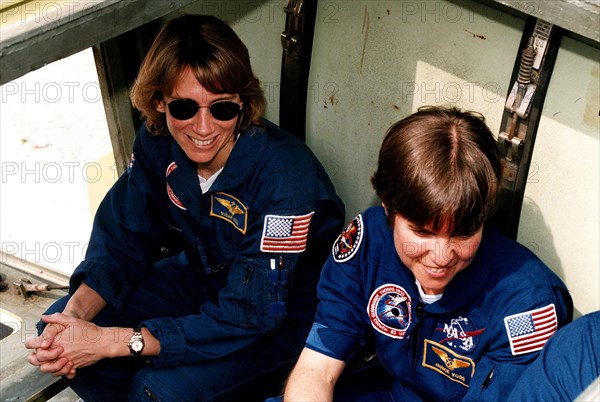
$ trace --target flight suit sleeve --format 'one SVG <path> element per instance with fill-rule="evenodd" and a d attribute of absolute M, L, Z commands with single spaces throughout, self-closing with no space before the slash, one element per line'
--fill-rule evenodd
<path fill-rule="evenodd" d="M 318 312 L 306 342 L 306 347 L 330 357 L 347 362 L 359 346 L 364 344 L 363 338 L 367 337 L 360 324 L 361 318 L 354 313 L 361 310 L 352 307 L 353 302 L 345 297 L 356 291 L 352 289 L 351 282 L 345 280 L 336 286 L 329 279 L 334 272 L 340 272 L 339 267 L 328 263 L 325 267 L 323 279 L 319 287 L 320 302 Z"/>
<path fill-rule="evenodd" d="M 600 310 L 579 318 L 556 333 L 547 343 L 537 359 L 524 372 L 519 378 L 513 388 L 508 400 L 528 401 L 575 400 L 600 374 L 600 345 L 598 341 L 600 334 Z"/>
<path fill-rule="evenodd" d="M 354 249 L 346 252 L 346 258 L 340 258 L 339 250 L 335 248 L 324 267 L 318 289 L 319 303 L 317 314 L 306 344 L 308 348 L 336 359 L 346 361 L 350 359 L 357 348 L 364 344 L 364 340 L 367 336 L 370 328 L 365 312 L 367 303 L 365 299 L 360 268 L 360 260 L 365 257 L 361 254 L 362 249 Z M 336 244 L 344 239 L 344 233 L 347 233 L 362 224 L 362 216 L 358 215 L 337 239 Z M 367 241 L 366 235 L 362 242 L 362 248 Z M 353 253 L 353 257 L 347 257 Z"/>
<path fill-rule="evenodd" d="M 507 313 L 496 322 L 491 333 L 492 339 L 487 353 L 483 355 L 477 364 L 475 374 L 471 381 L 464 401 L 500 400 L 506 399 L 506 390 L 510 390 L 518 380 L 528 366 L 538 358 L 541 348 L 549 338 L 544 335 L 547 331 L 550 336 L 571 321 L 572 313 L 572 300 L 566 288 L 557 282 L 551 285 L 532 282 L 532 289 L 528 294 L 522 293 L 519 298 L 506 303 L 511 306 Z M 508 300 L 514 295 L 507 294 Z M 532 323 L 532 328 L 526 327 Z M 500 305 L 505 301 L 499 300 Z"/>
<path fill-rule="evenodd" d="M 99 207 L 94 220 L 91 236 L 84 261 L 76 268 L 71 278 L 70 288 L 73 293 L 83 281 L 95 290 L 111 305 L 122 309 L 128 296 L 143 279 L 153 262 L 159 258 L 160 245 L 164 229 L 159 218 L 161 208 L 160 189 L 164 187 L 164 181 L 156 177 L 150 166 L 150 156 L 139 137 L 146 134 L 138 134 L 135 140 L 131 166 L 115 183 L 104 198 Z"/>

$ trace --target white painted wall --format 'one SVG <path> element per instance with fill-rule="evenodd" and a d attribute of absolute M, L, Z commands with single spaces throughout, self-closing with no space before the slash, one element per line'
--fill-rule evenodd
<path fill-rule="evenodd" d="M 526 189 L 518 236 L 518 240 L 532 249 L 550 266 L 564 278 L 572 294 L 578 314 L 600 310 L 599 208 L 599 185 L 600 81 L 599 50 L 567 38 L 563 38 L 545 102 L 533 155 L 532 167 L 535 174 L 530 174 Z"/>
<path fill-rule="evenodd" d="M 274 122 L 279 123 L 279 99 L 282 50 L 280 36 L 285 28 L 285 14 L 283 10 L 284 1 L 244 0 L 222 0 L 218 1 L 200 1 L 182 9 L 180 13 L 192 13 L 214 15 L 229 23 L 248 47 L 254 72 L 260 78 L 268 103 L 265 117 Z"/>
<path fill-rule="evenodd" d="M 347 203 L 349 217 L 377 201 L 368 179 L 375 169 L 380 144 L 387 129 L 392 123 L 415 111 L 419 106 L 431 104 L 451 104 L 478 111 L 487 116 L 490 127 L 499 128 L 505 93 L 508 86 L 524 22 L 473 3 L 468 9 L 450 3 L 435 1 L 422 10 L 424 3 L 391 1 L 342 1 L 332 3 L 325 16 L 319 13 L 314 46 L 310 82 L 314 97 L 309 101 L 308 120 L 308 142 L 323 159 Z"/>

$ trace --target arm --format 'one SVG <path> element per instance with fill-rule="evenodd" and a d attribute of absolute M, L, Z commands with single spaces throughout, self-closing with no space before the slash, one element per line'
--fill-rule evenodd
<path fill-rule="evenodd" d="M 65 324 L 61 321 L 53 322 L 54 325 L 46 325 L 40 336 L 32 340 L 26 341 L 26 348 L 35 350 L 28 357 L 28 361 L 33 365 L 38 366 L 42 372 L 51 373 L 56 376 L 63 375 L 69 378 L 74 378 L 75 374 L 76 365 L 63 353 L 64 349 L 59 342 L 54 342 L 62 337 L 64 342 L 64 338 L 69 338 L 69 325 Z M 103 298 L 96 292 L 84 283 L 75 291 L 66 306 L 62 315 L 88 321 L 93 319 L 96 315 L 106 304 Z M 43 321 L 48 322 L 42 317 Z"/>
<path fill-rule="evenodd" d="M 84 283 L 82 283 L 78 289 L 74 293 L 66 304 L 63 314 L 73 317 L 88 321 L 91 321 L 106 305 L 106 301 L 94 290 Z"/>
<path fill-rule="evenodd" d="M 88 366 L 104 358 L 110 358 L 121 357 L 130 355 L 128 343 L 133 333 L 133 328 L 107 327 L 100 327 L 88 321 L 79 319 L 60 313 L 56 313 L 48 316 L 42 316 L 42 320 L 48 324 L 45 333 L 37 337 L 26 341 L 26 347 L 30 349 L 37 348 L 36 352 L 31 354 L 27 359 L 32 365 L 39 366 L 40 371 L 58 376 L 66 376 L 73 379 L 76 369 Z M 145 328 L 141 328 L 145 346 L 141 355 L 146 356 L 158 355 L 160 351 L 160 342 Z M 54 359 L 47 361 L 41 361 L 39 357 L 40 350 L 48 350 L 48 353 L 56 353 Z M 46 332 L 51 336 L 45 336 Z"/>
<path fill-rule="evenodd" d="M 284 399 L 287 402 L 300 401 L 332 401 L 335 384 L 342 372 L 345 366 L 344 362 L 327 356 L 307 348 L 305 348 L 302 352 L 297 363 L 290 376 L 287 383 L 284 394 Z"/>
<path fill-rule="evenodd" d="M 136 168 L 129 171 L 120 178 L 106 196 L 96 216 L 94 227 L 85 260 L 75 271 L 71 279 L 71 297 L 63 311 L 64 315 L 87 321 L 91 321 L 107 304 L 122 305 L 124 299 L 135 285 L 135 281 L 144 276 L 139 273 L 156 257 L 152 250 L 159 241 L 161 232 L 155 220 L 148 218 L 156 214 L 151 206 L 158 203 L 158 196 L 151 185 L 152 171 L 141 161 Z M 47 325 L 41 335 L 46 342 L 32 342 L 28 347 L 36 350 L 27 358 L 31 363 L 40 367 L 41 371 L 62 375 L 72 363 L 58 357 L 63 350 L 52 342 L 65 329 L 57 323 L 50 329 Z M 145 156 L 139 137 L 133 150 Z M 142 236 L 144 225 L 154 230 L 146 230 L 154 237 Z"/>
<path fill-rule="evenodd" d="M 165 234 L 165 227 L 161 213 L 164 202 L 165 191 L 164 177 L 160 177 L 155 171 L 153 162 L 160 157 L 159 152 L 167 153 L 164 143 L 154 144 L 146 131 L 142 129 L 136 137 L 133 149 L 135 161 L 127 172 L 122 175 L 107 193 L 99 207 L 94 220 L 92 232 L 84 261 L 76 268 L 71 278 L 70 285 L 71 292 L 76 291 L 83 282 L 102 297 L 106 303 L 117 308 L 122 308 L 127 298 L 143 279 L 151 266 L 160 256 L 160 250 Z M 73 304 L 68 308 L 77 308 L 82 306 Z"/>
<path fill-rule="evenodd" d="M 572 323 L 559 330 L 547 343 L 539 356 L 519 378 L 514 386 L 510 395 L 510 400 L 532 401 L 551 400 L 576 400 L 580 395 L 600 374 L 600 346 L 597 341 L 600 334 L 600 310 L 579 318 Z"/>
<path fill-rule="evenodd" d="M 497 292 L 496 300 L 499 306 L 508 306 L 497 314 L 500 319 L 489 327 L 491 341 L 486 352 L 478 363 L 467 393 L 464 398 L 465 401 L 502 399 L 507 389 L 512 389 L 528 367 L 540 357 L 540 351 L 548 339 L 552 339 L 556 331 L 570 322 L 572 314 L 572 300 L 566 288 L 555 275 L 534 261 L 527 263 L 519 282 L 525 284 L 525 288 L 521 288 L 517 282 L 507 283 L 513 288 L 509 291 L 506 286 L 502 286 L 503 292 Z M 522 323 L 531 323 L 524 327 Z"/>

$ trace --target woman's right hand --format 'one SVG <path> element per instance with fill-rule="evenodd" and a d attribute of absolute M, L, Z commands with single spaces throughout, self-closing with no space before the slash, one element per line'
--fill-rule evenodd
<path fill-rule="evenodd" d="M 54 376 L 63 376 L 69 379 L 75 378 L 76 372 L 74 368 L 74 363 L 65 357 L 59 357 L 64 351 L 63 347 L 54 345 L 54 342 L 57 337 L 68 336 L 67 327 L 62 325 L 54 324 L 46 326 L 42 334 L 35 338 L 26 341 L 25 348 L 33 350 L 27 357 L 28 362 L 33 365 L 38 367 L 41 372 L 51 374 Z"/>

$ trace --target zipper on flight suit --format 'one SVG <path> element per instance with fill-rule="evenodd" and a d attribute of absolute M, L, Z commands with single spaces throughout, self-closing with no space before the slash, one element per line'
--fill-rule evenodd
<path fill-rule="evenodd" d="M 252 266 L 248 266 L 246 270 L 246 272 L 245 276 L 243 280 L 243 284 L 247 284 L 249 283 L 253 273 L 253 269 L 254 270 Z"/>
<path fill-rule="evenodd" d="M 149 399 L 152 401 L 159 401 L 158 397 L 157 399 L 156 397 L 149 388 L 145 387 L 144 388 L 144 393 L 148 399 Z"/>

